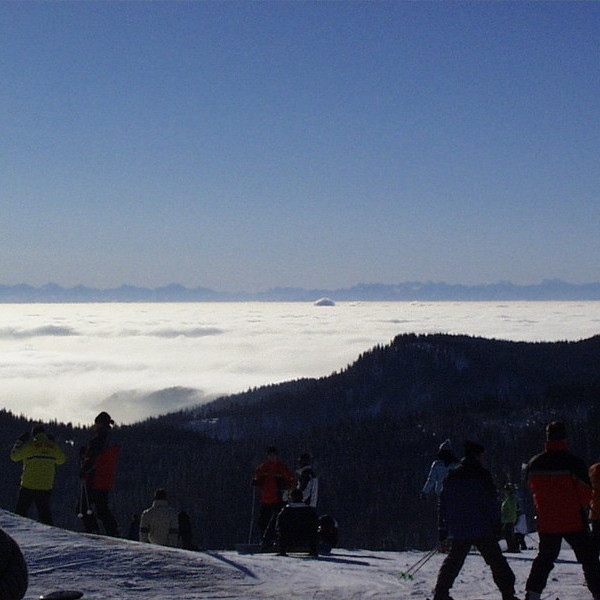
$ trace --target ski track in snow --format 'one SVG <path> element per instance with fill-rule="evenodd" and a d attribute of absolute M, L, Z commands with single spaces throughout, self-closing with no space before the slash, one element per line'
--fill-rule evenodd
<path fill-rule="evenodd" d="M 437 572 L 445 555 L 437 554 L 416 573 L 413 580 L 403 580 L 399 575 L 424 556 L 422 552 L 394 552 L 335 549 L 332 555 L 316 559 L 301 555 L 281 557 L 270 554 L 241 555 L 234 551 L 211 551 L 193 552 L 107 537 L 83 534 L 43 525 L 0 509 L 0 526 L 19 543 L 28 563 L 30 579 L 26 600 L 38 599 L 41 594 L 60 589 L 78 589 L 84 592 L 84 600 L 198 600 L 202 599 L 277 600 L 297 599 L 308 600 L 408 600 L 431 598 Z M 583 574 L 569 547 L 564 544 L 559 563 L 551 575 L 545 594 L 552 600 L 591 600 L 591 595 L 584 585 Z M 493 583 L 489 569 L 478 554 L 471 553 L 451 592 L 455 599 L 499 600 L 500 595 Z M 523 599 L 525 582 L 536 550 L 530 550 L 516 555 L 506 555 L 517 578 L 517 595 Z"/>

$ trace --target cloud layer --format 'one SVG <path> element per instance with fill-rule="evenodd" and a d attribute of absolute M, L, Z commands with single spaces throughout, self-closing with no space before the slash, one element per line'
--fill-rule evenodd
<path fill-rule="evenodd" d="M 386 343 L 399 333 L 461 333 L 513 340 L 534 341 L 577 340 L 600 333 L 600 302 L 428 303 L 341 303 L 329 308 L 300 303 L 3 305 L 0 320 L 0 406 L 37 419 L 57 419 L 68 422 L 89 423 L 99 410 L 108 410 L 118 423 L 126 423 L 203 402 L 223 394 L 243 391 L 250 387 L 302 377 L 324 376 L 347 365 L 375 344 Z"/>

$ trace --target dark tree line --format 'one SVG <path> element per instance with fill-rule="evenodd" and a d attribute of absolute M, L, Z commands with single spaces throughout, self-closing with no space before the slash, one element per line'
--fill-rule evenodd
<path fill-rule="evenodd" d="M 361 355 L 355 363 L 328 377 L 273 385 L 224 398 L 209 405 L 114 429 L 114 439 L 123 445 L 116 486 L 112 494 L 113 506 L 124 534 L 131 515 L 149 505 L 155 487 L 167 488 L 172 503 L 192 516 L 197 544 L 202 548 L 227 548 L 248 538 L 253 498 L 252 475 L 268 444 L 279 445 L 283 460 L 293 467 L 295 457 L 306 451 L 312 452 L 320 479 L 320 512 L 333 515 L 340 522 L 341 544 L 350 547 L 398 549 L 430 546 L 435 536 L 435 502 L 420 502 L 417 498 L 438 446 L 448 436 L 459 453 L 462 440 L 474 439 L 486 445 L 487 463 L 499 486 L 506 482 L 521 483 L 521 464 L 543 448 L 543 429 L 548 420 L 564 419 L 571 429 L 571 447 L 590 464 L 600 456 L 600 336 L 579 342 L 520 343 L 450 335 L 402 335 Z M 54 495 L 56 524 L 81 531 L 76 514 L 78 490 L 78 448 L 88 440 L 89 431 L 67 424 L 53 423 L 48 426 L 68 452 L 70 461 L 59 469 Z M 9 462 L 8 453 L 16 437 L 32 426 L 28 419 L 0 410 L 0 440 L 5 451 L 5 480 L 0 489 L 0 506 L 14 508 L 20 467 Z"/>

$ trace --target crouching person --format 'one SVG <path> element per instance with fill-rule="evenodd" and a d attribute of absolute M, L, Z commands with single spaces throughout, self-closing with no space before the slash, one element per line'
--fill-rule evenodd
<path fill-rule="evenodd" d="M 276 527 L 280 555 L 285 556 L 290 549 L 307 546 L 310 556 L 318 556 L 317 546 L 318 534 L 318 517 L 315 510 L 304 502 L 302 491 L 296 489 L 291 492 L 291 502 L 286 505 L 277 516 Z"/>
<path fill-rule="evenodd" d="M 177 511 L 168 505 L 167 495 L 164 489 L 158 489 L 155 491 L 153 503 L 151 507 L 143 511 L 140 520 L 140 541 L 147 543 L 151 543 L 165 546 L 178 547 L 178 542 L 179 528 Z"/>

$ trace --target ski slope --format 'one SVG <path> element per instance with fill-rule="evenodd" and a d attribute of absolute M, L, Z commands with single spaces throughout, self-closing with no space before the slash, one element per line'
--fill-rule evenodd
<path fill-rule="evenodd" d="M 423 552 L 393 552 L 335 549 L 332 555 L 313 559 L 303 556 L 241 555 L 233 551 L 209 551 L 195 552 L 168 548 L 124 540 L 83 534 L 46 526 L 0 509 L 0 526 L 19 543 L 28 563 L 30 578 L 26 599 L 39 598 L 40 594 L 59 589 L 77 589 L 84 592 L 84 600 L 178 600 L 221 599 L 383 600 L 424 599 L 431 596 L 437 571 L 445 555 L 437 554 L 410 580 L 403 580 L 399 575 L 423 556 Z M 582 572 L 569 547 L 565 546 L 545 592 L 549 600 L 590 600 L 591 596 L 584 584 Z M 500 596 L 492 582 L 490 571 L 477 554 L 471 554 L 452 591 L 454 598 L 462 600 L 498 600 Z M 524 597 L 524 586 L 535 552 L 531 550 L 507 557 L 517 577 L 517 596 Z M 533 536 L 528 542 L 535 544 Z"/>

